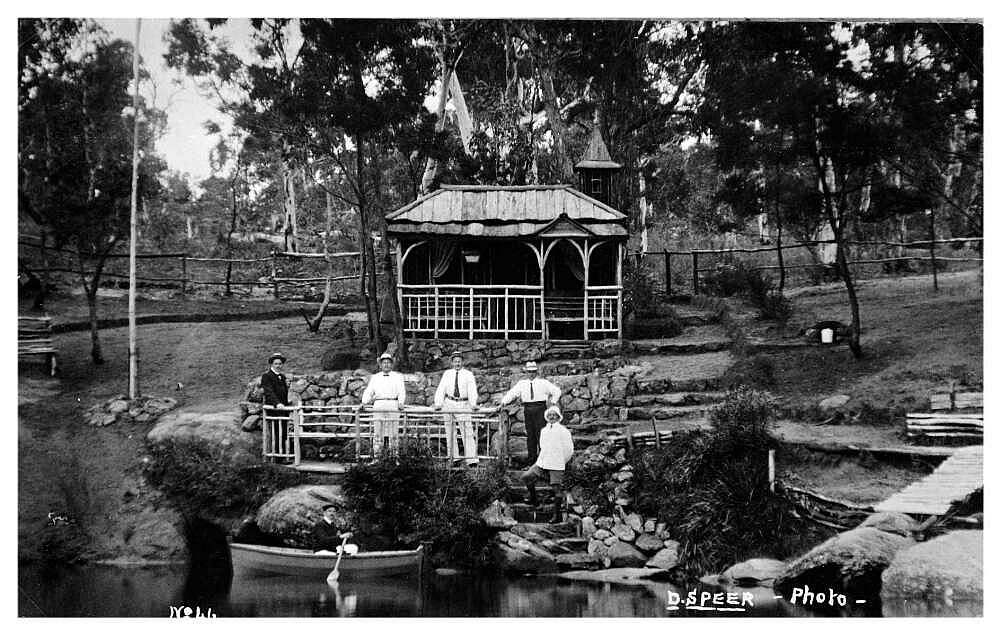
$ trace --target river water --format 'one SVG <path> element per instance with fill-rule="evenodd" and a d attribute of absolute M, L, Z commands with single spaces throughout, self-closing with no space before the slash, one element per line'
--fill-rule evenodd
<path fill-rule="evenodd" d="M 422 578 L 394 579 L 343 580 L 336 589 L 321 580 L 281 576 L 237 575 L 231 581 L 198 579 L 181 566 L 125 568 L 107 566 L 51 567 L 28 565 L 19 568 L 19 615 L 66 617 L 168 617 L 190 607 L 192 615 L 212 613 L 218 617 L 315 617 L 338 616 L 377 617 L 633 617 L 695 616 L 724 617 L 765 616 L 879 616 L 882 610 L 849 608 L 809 611 L 775 598 L 771 589 L 745 589 L 733 597 L 748 602 L 744 592 L 751 594 L 753 605 L 744 604 L 745 611 L 695 610 L 686 605 L 688 591 L 663 582 L 624 586 L 571 581 L 554 577 L 515 577 L 429 574 Z"/>

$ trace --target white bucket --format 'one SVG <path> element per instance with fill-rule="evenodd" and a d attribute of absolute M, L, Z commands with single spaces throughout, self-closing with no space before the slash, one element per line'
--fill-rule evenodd
<path fill-rule="evenodd" d="M 820 332 L 820 337 L 821 343 L 826 344 L 832 344 L 834 341 L 834 330 L 831 328 L 823 328 Z"/>

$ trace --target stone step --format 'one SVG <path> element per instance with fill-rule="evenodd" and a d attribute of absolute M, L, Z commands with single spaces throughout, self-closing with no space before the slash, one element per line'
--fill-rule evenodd
<path fill-rule="evenodd" d="M 551 540 L 557 540 L 575 537 L 576 531 L 576 527 L 569 523 L 552 524 L 529 522 L 520 522 L 511 529 L 512 533 L 522 537 L 536 542 L 544 539 Z M 552 513 L 549 513 L 546 518 L 550 517 Z"/>
<path fill-rule="evenodd" d="M 628 424 L 639 422 L 648 422 L 651 418 L 657 421 L 678 418 L 706 416 L 715 408 L 716 404 L 695 404 L 697 405 L 673 406 L 654 405 L 629 407 L 627 413 Z M 599 421 L 585 426 L 592 426 L 605 421 Z M 621 422 L 617 420 L 613 422 Z"/>
<path fill-rule="evenodd" d="M 589 541 L 590 539 L 574 537 L 566 537 L 554 539 L 544 539 L 538 543 L 549 552 L 555 554 L 560 554 L 586 552 Z"/>
<path fill-rule="evenodd" d="M 717 377 L 696 377 L 692 378 L 678 377 L 666 377 L 645 379 L 636 381 L 636 390 L 638 395 L 661 394 L 682 391 L 718 391 L 722 386 L 722 379 L 721 375 Z"/>
<path fill-rule="evenodd" d="M 608 567 L 609 563 L 607 558 L 590 554 L 585 552 L 556 554 L 555 558 L 556 564 L 562 570 L 591 570 Z"/>
<path fill-rule="evenodd" d="M 670 354 L 698 354 L 716 352 L 729 349 L 733 343 L 722 326 L 706 324 L 687 328 L 679 335 L 672 337 L 659 339 L 651 338 L 634 339 L 629 343 L 633 354 L 659 355 Z"/>
<path fill-rule="evenodd" d="M 552 509 L 551 502 L 544 502 L 540 500 L 538 506 L 532 506 L 526 503 L 508 503 L 508 507 L 512 510 L 515 520 L 522 524 L 545 524 L 551 518 L 553 513 Z M 574 529 L 563 534 L 563 536 L 575 533 Z"/>

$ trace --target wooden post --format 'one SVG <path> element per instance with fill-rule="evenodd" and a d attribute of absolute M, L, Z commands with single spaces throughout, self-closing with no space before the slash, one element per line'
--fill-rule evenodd
<path fill-rule="evenodd" d="M 775 449 L 769 449 L 768 454 L 768 476 L 769 488 L 771 492 L 774 492 L 775 480 Z"/>
<path fill-rule="evenodd" d="M 289 431 L 293 437 L 294 450 L 293 459 L 294 465 L 298 466 L 301 462 L 300 433 L 299 429 L 301 426 L 303 412 L 301 406 L 290 413 Z"/>
<path fill-rule="evenodd" d="M 404 327 L 401 336 L 405 336 L 405 331 L 406 327 L 410 326 L 409 310 L 408 306 L 404 304 L 402 284 L 403 284 L 403 273 L 402 246 L 400 240 L 397 239 L 395 245 L 396 254 L 397 292 L 397 296 L 401 317 L 403 319 Z"/>
<path fill-rule="evenodd" d="M 186 300 L 187 273 L 187 267 L 186 263 L 187 259 L 187 255 L 185 251 L 181 257 L 181 298 Z"/>
<path fill-rule="evenodd" d="M 277 277 L 277 255 L 276 250 L 272 249 L 271 256 L 271 267 L 273 290 L 274 299 L 277 300 L 279 299 L 279 289 Z"/>
<path fill-rule="evenodd" d="M 619 244 L 619 252 L 617 263 L 617 313 L 618 340 L 621 342 L 623 338 L 623 328 L 622 313 L 623 309 L 622 300 L 622 279 L 625 250 L 624 244 Z"/>
<path fill-rule="evenodd" d="M 545 311 L 545 280 L 544 276 L 545 256 L 545 245 L 543 241 L 541 244 L 541 250 L 542 254 L 539 259 L 540 267 L 540 320 L 543 348 L 544 352 L 544 344 L 547 340 L 548 335 Z"/>
<path fill-rule="evenodd" d="M 935 214 L 933 209 L 930 209 L 929 213 L 930 217 L 930 252 L 933 280 L 933 287 L 935 292 L 938 292 L 938 280 L 936 263 L 935 242 L 936 238 L 935 229 Z"/>
<path fill-rule="evenodd" d="M 360 463 L 361 459 L 361 435 L 360 422 L 361 406 L 359 405 L 355 410 L 354 418 L 355 428 L 356 456 L 356 463 Z"/>
<path fill-rule="evenodd" d="M 584 341 L 589 340 L 589 317 L 588 308 L 589 286 L 589 244 L 585 239 L 583 248 L 584 256 L 583 263 L 584 271 L 583 322 Z"/>
<path fill-rule="evenodd" d="M 657 449 L 661 448 L 661 443 L 659 434 L 656 425 L 655 421 L 655 417 L 651 416 L 650 418 L 651 426 L 653 431 L 655 443 Z"/>
<path fill-rule="evenodd" d="M 692 289 L 693 295 L 698 295 L 698 282 L 699 278 L 698 269 L 698 252 L 693 250 L 691 253 L 692 257 Z"/>
<path fill-rule="evenodd" d="M 509 287 L 505 287 L 504 292 L 504 339 L 507 340 L 509 339 L 510 322 L 509 317 Z"/>
<path fill-rule="evenodd" d="M 671 255 L 669 251 L 664 250 L 665 282 L 666 293 L 668 296 L 672 294 L 671 259 Z"/>
<path fill-rule="evenodd" d="M 439 301 L 439 289 L 436 285 L 434 288 L 434 336 L 435 340 L 439 338 L 439 322 L 440 318 Z"/>
<path fill-rule="evenodd" d="M 474 337 L 473 331 L 474 329 L 474 290 L 470 285 L 469 290 L 469 338 L 471 341 Z"/>

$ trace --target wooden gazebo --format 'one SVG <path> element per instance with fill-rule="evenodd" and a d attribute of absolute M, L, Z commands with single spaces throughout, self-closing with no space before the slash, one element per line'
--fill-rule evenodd
<path fill-rule="evenodd" d="M 395 242 L 398 296 L 407 335 L 418 338 L 582 339 L 621 338 L 622 267 L 627 236 L 625 215 L 603 202 L 566 185 L 532 186 L 444 186 L 387 216 L 389 236 Z"/>

